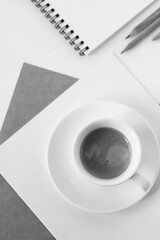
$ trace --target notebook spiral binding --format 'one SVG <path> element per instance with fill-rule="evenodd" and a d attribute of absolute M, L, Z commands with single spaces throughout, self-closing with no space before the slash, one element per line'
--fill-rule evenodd
<path fill-rule="evenodd" d="M 60 17 L 60 14 L 56 13 L 57 14 L 52 14 L 56 11 L 55 10 L 54 8 L 51 8 L 50 3 L 47 3 L 47 0 L 31 0 L 32 4 L 33 2 L 37 8 L 39 8 L 41 13 L 45 14 L 45 17 L 49 20 L 51 24 L 54 24 L 55 28 L 58 30 L 61 35 L 64 35 L 65 40 L 69 40 L 70 45 L 74 46 L 75 51 L 79 51 L 79 55 L 82 56 L 86 55 L 86 53 L 89 49 L 89 47 L 87 46 L 83 47 L 84 45 L 84 41 L 78 41 L 80 37 L 77 35 L 74 36 L 74 30 L 70 30 L 70 26 L 67 24 L 65 24 L 65 20 Z"/>

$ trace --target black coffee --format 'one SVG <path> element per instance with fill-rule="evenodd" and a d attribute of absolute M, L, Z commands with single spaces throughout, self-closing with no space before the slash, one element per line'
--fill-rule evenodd
<path fill-rule="evenodd" d="M 91 132 L 86 136 L 81 145 L 80 151 L 80 155 L 81 161 L 85 169 L 91 174 L 98 178 L 105 179 L 110 179 L 115 178 L 121 175 L 128 167 L 130 163 L 131 159 L 131 147 L 129 142 L 123 134 L 117 130 L 112 128 L 108 128 L 102 127 L 104 128 L 99 128 Z"/>

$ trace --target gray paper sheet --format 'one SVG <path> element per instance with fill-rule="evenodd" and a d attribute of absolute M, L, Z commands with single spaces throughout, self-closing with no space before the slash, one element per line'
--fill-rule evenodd
<path fill-rule="evenodd" d="M 58 97 L 66 90 L 75 83 L 78 79 L 62 74 L 48 70 L 35 66 L 25 63 L 24 63 L 10 104 L 2 127 L 0 135 L 0 145 L 2 144 L 9 138 L 46 107 Z"/>
<path fill-rule="evenodd" d="M 0 144 L 4 143 L 8 139 L 41 111 L 49 104 L 77 81 L 77 79 L 61 74 L 44 69 L 25 63 L 22 68 L 10 105 L 4 121 L 0 135 Z M 33 213 L 20 198 L 9 185 L 0 174 L 0 207 L 1 211 L 0 228 L 0 239 L 10 240 L 14 239 L 21 240 L 19 239 L 36 240 L 53 240 L 55 239 Z"/>

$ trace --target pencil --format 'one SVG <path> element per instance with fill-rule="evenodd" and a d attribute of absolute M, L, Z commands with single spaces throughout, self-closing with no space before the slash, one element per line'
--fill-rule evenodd
<path fill-rule="evenodd" d="M 134 47 L 145 38 L 150 34 L 158 27 L 160 26 L 160 18 L 159 18 L 156 20 L 151 24 L 139 35 L 129 43 L 121 53 L 121 54 L 133 48 Z"/>
<path fill-rule="evenodd" d="M 159 17 L 160 17 L 160 8 L 159 8 L 148 17 L 133 29 L 130 34 L 126 37 L 126 39 L 128 38 L 137 36 L 139 34 L 144 30 L 151 24 Z"/>
<path fill-rule="evenodd" d="M 159 33 L 155 35 L 152 40 L 153 41 L 160 39 L 160 33 Z"/>

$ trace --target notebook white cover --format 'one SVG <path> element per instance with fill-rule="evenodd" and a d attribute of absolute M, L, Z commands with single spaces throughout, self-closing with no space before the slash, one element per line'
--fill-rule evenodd
<path fill-rule="evenodd" d="M 81 240 L 96 239 L 106 240 L 106 236 L 110 239 L 114 240 L 121 239 L 141 240 L 143 239 L 148 240 L 153 239 L 158 240 L 160 236 L 159 229 L 160 211 L 159 204 L 160 198 L 158 181 L 153 190 L 151 195 L 140 203 L 125 211 L 114 214 L 94 214 L 82 211 L 73 207 L 59 195 L 50 180 L 46 167 L 46 146 L 53 130 L 63 116 L 84 103 L 97 99 L 116 100 L 124 103 L 136 109 L 148 118 L 154 129 L 157 134 L 158 139 L 160 142 L 159 125 L 159 121 L 160 117 L 159 106 L 126 69 L 115 58 L 103 58 L 103 61 L 91 73 L 76 84 L 69 90 L 65 92 L 63 96 L 55 101 L 30 122 L 22 129 L 5 143 L 0 147 L 0 164 L 1 172 L 6 179 L 38 217 L 58 240 Z M 109 71 L 106 71 L 106 63 L 108 66 Z M 95 76 L 98 81 L 92 81 Z M 103 79 L 98 77 L 103 75 Z"/>
<path fill-rule="evenodd" d="M 90 48 L 88 52 L 90 52 L 109 37 L 116 31 L 122 27 L 126 23 L 154 0 L 99 0 L 101 1 L 95 0 L 96 1 L 90 0 L 83 0 L 79 1 L 71 0 L 66 1 L 64 0 L 47 0 L 51 5 L 55 10 L 55 12 L 60 14 L 60 19 L 64 19 L 65 23 L 69 24 L 70 28 L 74 30 L 76 35 L 80 36 L 80 40 L 83 40 L 85 44 L 84 45 Z"/>

